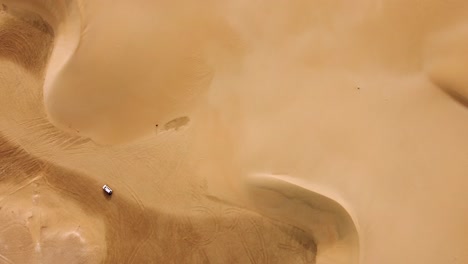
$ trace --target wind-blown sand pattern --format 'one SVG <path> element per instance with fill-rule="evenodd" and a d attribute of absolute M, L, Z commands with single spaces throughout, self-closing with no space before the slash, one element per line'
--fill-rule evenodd
<path fill-rule="evenodd" d="M 0 263 L 220 263 L 411 264 L 468 263 L 468 139 L 468 82 L 465 65 L 468 60 L 468 1 L 372 1 L 182 1 L 0 0 Z M 101 188 L 107 183 L 114 193 L 108 196 Z"/>

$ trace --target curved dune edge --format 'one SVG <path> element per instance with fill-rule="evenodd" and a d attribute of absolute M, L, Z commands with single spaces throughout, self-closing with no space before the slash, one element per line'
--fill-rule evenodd
<path fill-rule="evenodd" d="M 246 183 L 246 188 L 256 209 L 263 213 L 272 217 L 292 224 L 300 228 L 313 237 L 317 244 L 317 253 L 316 264 L 334 263 L 339 264 L 346 264 L 359 263 L 359 242 L 358 231 L 353 219 L 347 210 L 339 203 L 331 198 L 330 193 L 326 196 L 322 193 L 323 189 L 317 186 L 311 187 L 311 184 L 288 176 L 262 173 L 248 175 Z"/>
<path fill-rule="evenodd" d="M 20 65 L 36 76 L 40 76 L 44 74 L 44 69 L 47 63 L 49 57 L 50 49 L 54 39 L 54 31 L 38 14 L 2 4 L 0 8 L 1 17 L 0 18 L 0 59 L 7 60 Z"/>
<path fill-rule="evenodd" d="M 161 19 L 159 23 L 165 27 L 148 26 L 144 23 L 154 23 L 144 16 L 136 17 L 131 14 L 144 10 L 144 6 L 129 10 L 126 4 L 118 2 L 112 4 L 109 8 L 98 3 L 89 4 L 76 1 L 69 1 L 63 20 L 58 22 L 57 38 L 46 74 L 44 89 L 45 108 L 50 122 L 62 130 L 78 136 L 88 137 L 99 144 L 110 145 L 131 143 L 154 134 L 155 127 L 162 126 L 176 119 L 185 117 L 196 107 L 211 81 L 213 70 L 206 57 L 203 43 L 212 41 L 210 35 L 219 30 L 216 25 L 209 24 L 203 17 L 194 16 L 198 10 L 189 11 L 192 19 L 183 20 L 176 14 L 174 19 L 157 8 L 151 19 Z M 122 36 L 121 28 L 127 29 L 132 36 Z M 196 32 L 188 28 L 204 29 Z M 105 12 L 98 12 L 103 9 L 110 9 Z"/>
<path fill-rule="evenodd" d="M 424 67 L 430 80 L 438 87 L 448 95 L 465 107 L 468 107 L 468 78 L 466 72 L 465 66 L 468 61 L 468 24 L 462 23 L 442 32 L 434 34 L 429 40 L 424 49 L 425 58 Z"/>
<path fill-rule="evenodd" d="M 47 72 L 45 75 L 45 89 L 46 91 L 56 77 L 58 73 L 72 56 L 79 44 L 79 39 L 81 31 L 81 20 L 77 1 L 63 0 L 58 1 L 44 0 L 35 1 L 27 0 L 2 0 L 2 4 L 8 9 L 18 12 L 29 12 L 30 14 L 39 15 L 51 29 L 54 36 L 54 42 L 51 54 L 47 64 Z"/>

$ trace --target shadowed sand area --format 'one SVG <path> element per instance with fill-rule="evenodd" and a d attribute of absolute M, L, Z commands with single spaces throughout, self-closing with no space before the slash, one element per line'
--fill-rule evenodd
<path fill-rule="evenodd" d="M 231 206 L 205 201 L 199 201 L 199 206 L 192 207 L 182 216 L 166 214 L 147 208 L 143 205 L 127 201 L 117 195 L 110 197 L 98 191 L 101 186 L 96 182 L 83 175 L 79 175 L 38 160 L 32 157 L 17 147 L 13 146 L 1 136 L 0 141 L 0 161 L 1 177 L 0 216 L 2 223 L 0 234 L 2 241 L 0 248 L 1 263 L 200 263 L 314 263 L 316 246 L 304 231 L 282 223 L 266 219 L 257 214 Z"/>

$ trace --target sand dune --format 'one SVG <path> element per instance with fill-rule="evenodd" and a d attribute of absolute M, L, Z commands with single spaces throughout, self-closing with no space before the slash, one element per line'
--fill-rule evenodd
<path fill-rule="evenodd" d="M 465 176 L 468 162 L 468 82 L 464 64 L 468 57 L 468 4 L 464 1 L 303 1 L 166 1 L 4 0 L 0 2 L 0 263 L 242 263 L 393 264 L 468 263 L 468 181 Z M 113 189 L 111 197 L 102 191 L 104 183 Z"/>

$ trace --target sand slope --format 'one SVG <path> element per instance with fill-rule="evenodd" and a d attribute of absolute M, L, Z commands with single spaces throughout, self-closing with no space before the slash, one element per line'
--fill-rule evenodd
<path fill-rule="evenodd" d="M 468 4 L 463 1 L 349 1 L 236 2 L 94 1 L 11 1 L 0 2 L 0 203 L 0 263 L 361 263 L 365 264 L 382 263 L 468 263 L 468 183 L 466 179 L 468 139 L 467 81 L 465 72 Z M 115 191 L 111 198 L 101 191 L 105 183 Z"/>

